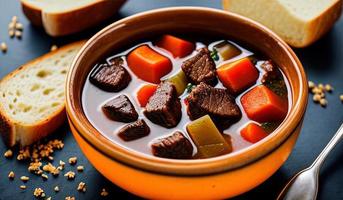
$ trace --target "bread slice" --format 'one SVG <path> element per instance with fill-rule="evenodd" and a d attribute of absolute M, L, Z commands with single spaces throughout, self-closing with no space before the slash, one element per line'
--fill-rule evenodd
<path fill-rule="evenodd" d="M 47 33 L 52 36 L 62 36 L 76 33 L 98 24 L 103 21 L 115 15 L 119 9 L 124 3 L 127 0 L 21 0 L 22 9 L 27 17 L 34 25 L 43 26 Z"/>
<path fill-rule="evenodd" d="M 49 53 L 30 62 L 20 67 L 16 70 L 9 74 L 0 81 L 0 132 L 5 143 L 10 147 L 18 143 L 22 146 L 28 145 L 46 136 L 58 128 L 65 120 L 65 84 L 66 74 L 72 61 L 84 43 L 84 41 L 71 44 Z"/>
<path fill-rule="evenodd" d="M 284 39 L 288 43 L 292 46 L 297 47 L 304 47 L 309 45 L 318 39 L 328 31 L 337 20 L 341 14 L 342 4 L 342 0 L 308 0 L 304 1 L 300 0 L 223 0 L 223 7 L 224 9 L 247 17 L 257 21 L 263 24 L 271 29 Z"/>

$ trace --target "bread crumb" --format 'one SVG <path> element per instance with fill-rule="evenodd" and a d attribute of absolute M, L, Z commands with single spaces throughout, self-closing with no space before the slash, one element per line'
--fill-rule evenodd
<path fill-rule="evenodd" d="M 65 165 L 65 161 L 64 163 L 61 159 L 59 162 L 60 167 L 61 166 L 64 167 Z"/>
<path fill-rule="evenodd" d="M 16 28 L 15 27 L 16 23 L 11 21 L 8 25 L 8 30 L 12 30 Z"/>
<path fill-rule="evenodd" d="M 100 195 L 104 197 L 107 196 L 108 196 L 109 193 L 107 192 L 105 188 L 103 188 L 100 194 Z"/>
<path fill-rule="evenodd" d="M 11 38 L 13 38 L 15 34 L 14 30 L 9 30 L 8 33 Z"/>
<path fill-rule="evenodd" d="M 18 23 L 15 24 L 15 29 L 22 31 L 23 29 L 23 24 L 22 24 L 18 22 Z"/>
<path fill-rule="evenodd" d="M 313 97 L 313 101 L 316 103 L 319 103 L 321 99 L 321 96 L 319 94 L 315 94 Z"/>
<path fill-rule="evenodd" d="M 326 84 L 325 86 L 325 90 L 328 92 L 332 92 L 333 91 L 333 87 L 329 84 Z"/>
<path fill-rule="evenodd" d="M 40 175 L 42 176 L 43 180 L 48 180 L 48 175 L 44 174 Z"/>
<path fill-rule="evenodd" d="M 47 198 L 45 199 L 47 200 L 51 200 L 53 198 L 49 197 Z"/>
<path fill-rule="evenodd" d="M 77 167 L 77 171 L 82 172 L 84 171 L 84 166 L 80 165 L 78 166 Z"/>
<path fill-rule="evenodd" d="M 40 172 L 38 171 L 41 171 L 40 168 L 42 165 L 42 163 L 40 162 L 31 162 L 28 168 L 28 171 L 32 173 L 39 174 Z"/>
<path fill-rule="evenodd" d="M 75 178 L 75 173 L 72 171 L 70 171 L 66 173 L 65 172 L 64 176 L 67 177 L 68 180 L 71 180 Z"/>
<path fill-rule="evenodd" d="M 26 187 L 25 185 L 21 185 L 20 188 L 21 189 L 23 190 L 27 188 Z"/>
<path fill-rule="evenodd" d="M 7 44 L 5 42 L 1 42 L 0 47 L 1 51 L 4 53 L 6 53 L 8 49 Z"/>
<path fill-rule="evenodd" d="M 15 33 L 14 33 L 17 38 L 20 39 L 22 38 L 22 31 L 16 30 Z"/>
<path fill-rule="evenodd" d="M 72 157 L 70 158 L 69 158 L 68 162 L 69 160 L 69 164 L 73 165 L 77 163 L 77 157 Z"/>
<path fill-rule="evenodd" d="M 35 188 L 34 192 L 33 193 L 34 196 L 38 198 L 44 198 L 45 196 L 44 190 L 40 188 Z"/>
<path fill-rule="evenodd" d="M 55 176 L 59 174 L 59 169 L 54 166 L 50 163 L 47 163 L 49 164 L 44 165 L 42 169 L 46 172 L 48 172 L 54 175 Z"/>
<path fill-rule="evenodd" d="M 60 190 L 58 186 L 55 186 L 54 189 L 55 192 L 59 192 L 59 190 Z"/>
<path fill-rule="evenodd" d="M 82 192 L 86 192 L 86 184 L 84 182 L 80 182 L 77 188 L 77 190 Z"/>
<path fill-rule="evenodd" d="M 4 153 L 4 157 L 9 158 L 13 157 L 13 153 L 12 150 L 8 149 L 10 150 L 8 150 Z"/>
<path fill-rule="evenodd" d="M 23 182 L 27 182 L 29 179 L 29 177 L 25 176 L 21 176 L 20 178 Z"/>
<path fill-rule="evenodd" d="M 68 196 L 64 199 L 67 200 L 75 200 L 75 197 L 69 196 Z"/>
<path fill-rule="evenodd" d="M 13 171 L 10 171 L 8 175 L 8 178 L 12 180 L 14 179 L 15 175 Z"/>
<path fill-rule="evenodd" d="M 14 24 L 15 23 L 18 21 L 18 17 L 17 16 L 13 16 L 11 20 Z"/>
<path fill-rule="evenodd" d="M 17 160 L 26 160 L 30 158 L 31 157 L 30 150 L 29 146 L 27 146 L 25 147 L 19 151 L 19 153 L 17 157 Z"/>
<path fill-rule="evenodd" d="M 58 49 L 58 46 L 56 45 L 52 45 L 50 49 L 50 51 L 54 51 Z"/>
<path fill-rule="evenodd" d="M 320 102 L 319 102 L 322 107 L 326 107 L 328 103 L 326 99 L 321 99 Z"/>

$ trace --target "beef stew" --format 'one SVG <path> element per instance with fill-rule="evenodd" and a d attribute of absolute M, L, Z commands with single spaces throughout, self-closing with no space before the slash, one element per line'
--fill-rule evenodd
<path fill-rule="evenodd" d="M 164 35 L 159 38 L 139 44 L 120 53 L 115 54 L 104 60 L 99 60 L 85 83 L 82 95 L 82 103 L 85 114 L 94 127 L 107 138 L 124 148 L 153 156 L 171 159 L 203 159 L 227 154 L 250 146 L 271 134 L 282 122 L 288 113 L 290 102 L 290 91 L 288 82 L 283 73 L 274 62 L 260 54 L 246 49 L 231 40 L 217 40 L 209 38 L 201 38 L 195 41 L 189 38 L 172 35 Z"/>

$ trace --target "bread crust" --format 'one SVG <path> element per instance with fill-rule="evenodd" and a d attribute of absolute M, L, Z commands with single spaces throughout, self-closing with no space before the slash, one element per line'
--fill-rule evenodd
<path fill-rule="evenodd" d="M 0 103 L 0 133 L 3 140 L 5 144 L 9 147 L 13 147 L 17 142 L 21 146 L 29 145 L 48 135 L 53 132 L 65 122 L 66 116 L 65 107 L 65 103 L 56 111 L 46 118 L 33 124 L 27 124 L 14 120 L 9 117 Z M 31 61 L 27 63 L 10 73 L 6 76 L 0 81 L 0 86 L 5 82 L 10 80 L 14 75 L 27 68 L 29 68 L 39 62 L 53 56 L 61 51 L 66 51 L 75 47 L 82 46 L 86 41 L 80 41 L 65 46 L 55 51 L 46 54 Z"/>
<path fill-rule="evenodd" d="M 36 26 L 43 26 L 42 18 L 42 14 L 41 9 L 25 2 L 26 1 L 21 1 L 22 9 L 26 17 Z"/>
<path fill-rule="evenodd" d="M 338 0 L 330 7 L 324 11 L 314 19 L 313 19 L 309 25 L 309 32 L 313 34 L 309 35 L 303 43 L 293 45 L 296 47 L 304 47 L 308 46 L 319 39 L 320 38 L 327 33 L 334 24 L 339 18 L 341 16 L 342 10 L 343 1 L 342 0 Z"/>
<path fill-rule="evenodd" d="M 25 0 L 21 0 L 22 7 L 25 14 L 28 18 L 33 24 L 43 26 L 46 32 L 50 35 L 55 37 L 59 36 L 63 36 L 79 32 L 86 29 L 96 25 L 109 18 L 115 15 L 119 9 L 127 0 L 112 0 L 110 1 L 106 0 L 94 1 L 93 3 L 89 4 L 70 10 L 64 12 L 52 13 L 47 12 L 36 7 Z"/>
<path fill-rule="evenodd" d="M 321 12 L 318 16 L 314 18 L 306 24 L 307 25 L 302 28 L 305 30 L 302 40 L 295 39 L 290 37 L 283 37 L 284 40 L 290 45 L 294 47 L 301 48 L 309 46 L 320 38 L 326 33 L 328 32 L 333 25 L 339 18 L 342 12 L 342 0 L 336 0 L 333 4 L 326 9 Z M 230 0 L 222 0 L 223 9 L 226 10 L 230 10 Z"/>

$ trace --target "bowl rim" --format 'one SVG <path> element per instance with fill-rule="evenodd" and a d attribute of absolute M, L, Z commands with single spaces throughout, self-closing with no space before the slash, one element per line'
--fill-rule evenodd
<path fill-rule="evenodd" d="M 242 16 L 222 10 L 202 7 L 183 6 L 181 7 L 172 7 L 156 9 L 136 14 L 122 19 L 109 25 L 94 35 L 81 49 L 73 61 L 66 80 L 66 108 L 69 121 L 75 128 L 80 135 L 92 146 L 110 158 L 126 165 L 149 172 L 171 175 L 187 176 L 192 175 L 208 175 L 238 168 L 260 159 L 283 143 L 298 126 L 301 122 L 306 109 L 308 95 L 307 90 L 307 80 L 305 72 L 299 60 L 291 48 L 278 36 L 273 32 L 264 26 L 252 20 Z M 296 71 L 299 84 L 299 96 L 296 100 L 292 102 L 292 107 L 282 124 L 269 136 L 263 140 L 238 151 L 225 155 L 212 158 L 193 160 L 185 160 L 167 159 L 149 156 L 144 156 L 140 153 L 121 147 L 103 136 L 92 126 L 88 119 L 86 123 L 94 128 L 91 132 L 85 125 L 83 121 L 77 116 L 82 115 L 87 118 L 84 113 L 76 112 L 76 106 L 83 107 L 77 104 L 80 100 L 73 100 L 74 95 L 71 88 L 76 84 L 72 84 L 75 79 L 75 73 L 79 63 L 85 53 L 91 46 L 95 44 L 98 38 L 105 35 L 118 27 L 122 26 L 129 21 L 143 16 L 156 15 L 167 12 L 202 12 L 210 14 L 223 15 L 229 16 L 256 28 L 268 35 L 287 53 L 287 56 L 291 61 Z M 93 135 L 95 129 L 99 136 Z M 254 152 L 259 152 L 257 157 Z"/>

